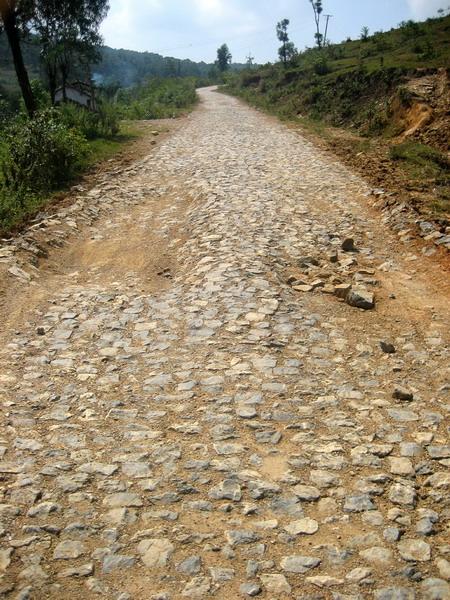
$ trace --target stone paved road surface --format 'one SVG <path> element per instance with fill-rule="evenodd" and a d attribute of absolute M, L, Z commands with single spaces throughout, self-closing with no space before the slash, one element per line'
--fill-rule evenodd
<path fill-rule="evenodd" d="M 448 395 L 449 390 L 448 317 L 444 300 L 427 281 L 421 257 L 400 246 L 367 207 L 365 183 L 281 124 L 225 96 L 204 89 L 202 104 L 179 130 L 127 173 L 91 192 L 111 209 L 85 228 L 86 238 L 67 250 L 55 250 L 53 266 L 29 289 L 37 290 L 34 301 L 3 329 L 0 368 L 1 431 L 0 596 L 10 599 L 232 599 L 244 597 L 321 599 L 434 600 L 450 598 L 449 486 Z M 360 299 L 375 294 L 376 310 L 362 310 L 343 301 L 349 283 Z M 358 251 L 344 252 L 342 242 L 351 236 Z M 153 256 L 160 256 L 159 276 L 154 273 Z"/>

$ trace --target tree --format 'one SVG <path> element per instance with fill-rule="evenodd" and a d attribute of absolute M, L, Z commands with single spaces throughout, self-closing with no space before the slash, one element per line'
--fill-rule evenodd
<path fill-rule="evenodd" d="M 26 22 L 32 3 L 26 0 L 0 0 L 0 14 L 2 27 L 5 31 L 11 51 L 17 78 L 22 94 L 26 109 L 30 117 L 32 118 L 36 109 L 36 105 L 28 75 L 24 62 L 20 43 L 21 31 L 21 25 Z"/>
<path fill-rule="evenodd" d="M 276 30 L 277 36 L 282 45 L 279 49 L 278 52 L 280 59 L 286 67 L 288 62 L 294 57 L 297 51 L 293 43 L 289 41 L 289 36 L 287 30 L 290 22 L 288 19 L 284 19 L 277 23 Z"/>
<path fill-rule="evenodd" d="M 34 0 L 35 6 L 31 21 L 33 30 L 39 35 L 42 49 L 41 55 L 46 71 L 52 103 L 54 102 L 59 72 L 62 87 L 64 101 L 66 98 L 66 88 L 69 75 L 75 64 L 89 71 L 89 65 L 99 60 L 100 56 L 98 50 L 102 42 L 99 32 L 99 26 L 106 15 L 109 7 L 108 0 Z"/>
<path fill-rule="evenodd" d="M 368 40 L 369 36 L 369 28 L 366 26 L 364 26 L 361 31 L 361 33 L 360 37 L 363 42 L 365 42 Z"/>
<path fill-rule="evenodd" d="M 215 63 L 221 73 L 227 71 L 232 61 L 232 56 L 227 45 L 228 44 L 223 44 L 217 51 L 217 59 Z"/>
<path fill-rule="evenodd" d="M 321 48 L 323 44 L 323 36 L 320 30 L 320 24 L 321 16 L 323 9 L 322 0 L 309 0 L 314 12 L 314 16 L 316 27 L 315 39 L 318 47 Z"/>

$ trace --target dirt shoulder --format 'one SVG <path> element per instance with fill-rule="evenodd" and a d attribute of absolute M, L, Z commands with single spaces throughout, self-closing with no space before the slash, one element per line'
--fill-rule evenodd
<path fill-rule="evenodd" d="M 83 270 L 88 262 L 96 263 L 91 254 L 102 251 L 98 258 L 98 262 L 112 277 L 124 262 L 137 263 L 149 240 L 144 245 L 135 230 L 125 237 L 121 248 L 107 241 L 97 242 L 95 231 L 101 218 L 110 218 L 115 206 L 110 197 L 134 172 L 139 161 L 157 152 L 160 145 L 184 124 L 186 117 L 174 119 L 136 122 L 140 134 L 135 140 L 128 143 L 110 159 L 100 162 L 83 175 L 80 181 L 69 190 L 54 197 L 34 219 L 9 238 L 0 240 L 0 318 L 4 329 L 16 322 L 21 322 L 26 315 L 29 307 L 38 304 L 52 286 L 52 274 Z M 155 286 L 164 285 L 166 272 L 170 262 L 156 241 L 152 239 L 152 245 L 159 250 L 154 254 Z M 132 212 L 125 206 L 117 206 L 128 218 L 123 224 L 125 232 L 129 227 L 132 213 L 139 220 L 132 203 Z"/>
<path fill-rule="evenodd" d="M 435 207 L 437 200 L 435 179 L 422 177 L 417 172 L 409 173 L 402 161 L 396 161 L 391 158 L 392 141 L 376 138 L 366 138 L 347 130 L 314 124 L 309 121 L 304 121 L 300 124 L 290 122 L 289 126 L 324 150 L 331 152 L 342 162 L 358 173 L 374 187 L 370 203 L 383 213 L 384 219 L 399 235 L 400 239 L 419 251 L 429 256 L 433 255 L 445 266 L 450 268 L 450 221 L 446 212 L 437 213 Z"/>

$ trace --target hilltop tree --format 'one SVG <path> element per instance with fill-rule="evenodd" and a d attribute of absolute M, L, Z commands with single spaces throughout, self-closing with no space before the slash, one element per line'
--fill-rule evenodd
<path fill-rule="evenodd" d="M 368 41 L 369 37 L 369 28 L 366 26 L 364 26 L 361 31 L 360 39 L 364 42 Z"/>
<path fill-rule="evenodd" d="M 277 36 L 282 45 L 279 49 L 278 52 L 280 59 L 286 67 L 289 60 L 290 60 L 294 57 L 296 53 L 296 49 L 293 43 L 289 41 L 288 28 L 290 22 L 289 19 L 284 19 L 277 23 L 276 30 Z"/>
<path fill-rule="evenodd" d="M 316 27 L 315 39 L 318 47 L 321 48 L 323 44 L 323 36 L 320 30 L 320 25 L 321 17 L 323 10 L 322 0 L 309 0 L 314 12 L 314 16 Z"/>
<path fill-rule="evenodd" d="M 228 47 L 227 44 L 223 44 L 217 51 L 217 57 L 216 64 L 220 72 L 224 72 L 227 71 L 232 61 L 232 56 Z"/>
<path fill-rule="evenodd" d="M 26 109 L 31 118 L 36 110 L 36 104 L 27 71 L 24 63 L 21 45 L 21 29 L 28 21 L 33 2 L 30 0 L 0 0 L 0 33 L 3 28 L 8 40 L 12 55 L 17 78 L 22 94 Z"/>

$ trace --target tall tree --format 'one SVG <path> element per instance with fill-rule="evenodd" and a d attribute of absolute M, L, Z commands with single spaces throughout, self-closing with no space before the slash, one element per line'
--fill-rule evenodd
<path fill-rule="evenodd" d="M 276 31 L 279 41 L 282 42 L 282 46 L 279 48 L 278 52 L 280 59 L 283 63 L 286 66 L 289 61 L 293 58 L 296 53 L 296 49 L 293 43 L 289 41 L 288 28 L 290 22 L 288 19 L 284 19 L 277 23 Z"/>
<path fill-rule="evenodd" d="M 99 27 L 109 8 L 108 0 L 34 0 L 35 8 L 32 19 L 33 30 L 39 35 L 42 49 L 41 55 L 46 70 L 51 97 L 54 102 L 59 72 L 63 93 L 63 98 L 66 99 L 66 88 L 71 69 L 77 64 L 88 70 L 89 65 L 99 59 L 99 48 L 102 42 L 99 32 Z"/>
<path fill-rule="evenodd" d="M 22 24 L 27 22 L 32 6 L 32 2 L 27 0 L 0 0 L 0 5 L 1 29 L 5 30 L 12 55 L 17 78 L 22 94 L 26 109 L 31 118 L 36 110 L 36 105 L 27 71 L 24 62 L 20 41 L 21 35 L 20 30 Z"/>
<path fill-rule="evenodd" d="M 224 72 L 227 71 L 232 61 L 232 56 L 228 47 L 227 44 L 223 44 L 217 51 L 217 57 L 216 64 L 220 72 Z"/>
<path fill-rule="evenodd" d="M 322 0 L 309 0 L 314 12 L 314 16 L 316 27 L 315 39 L 318 47 L 321 48 L 323 44 L 322 45 L 323 40 L 323 36 L 320 30 L 320 25 L 321 17 L 323 10 Z"/>

